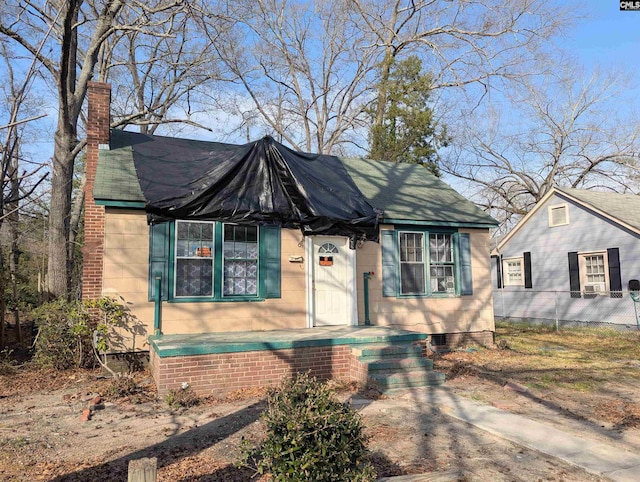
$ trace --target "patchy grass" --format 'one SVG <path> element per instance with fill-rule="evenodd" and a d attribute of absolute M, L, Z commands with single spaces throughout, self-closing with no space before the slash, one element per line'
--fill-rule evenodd
<path fill-rule="evenodd" d="M 458 351 L 444 356 L 439 361 L 440 369 L 447 371 L 448 379 L 454 379 L 461 376 L 471 376 L 476 372 L 481 376 L 497 380 L 511 380 L 529 387 L 541 390 L 550 390 L 562 388 L 580 392 L 591 392 L 601 389 L 609 382 L 638 385 L 640 378 L 640 332 L 620 332 L 609 329 L 566 329 L 556 332 L 553 326 L 535 326 L 502 322 L 496 325 L 496 344 L 506 348 L 494 350 Z"/>

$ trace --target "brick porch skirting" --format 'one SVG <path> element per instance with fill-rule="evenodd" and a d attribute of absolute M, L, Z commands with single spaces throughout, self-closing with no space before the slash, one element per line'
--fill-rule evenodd
<path fill-rule="evenodd" d="M 296 348 L 175 356 L 161 358 L 152 348 L 150 352 L 150 364 L 152 373 L 157 385 L 159 396 L 163 397 L 171 390 L 178 390 L 185 381 L 198 396 L 222 395 L 232 390 L 262 386 L 271 386 L 280 384 L 283 379 L 288 378 L 297 373 L 307 373 L 323 380 L 329 379 L 352 380 L 361 383 L 367 383 L 367 365 L 359 361 L 349 345 L 327 346 L 312 346 Z"/>

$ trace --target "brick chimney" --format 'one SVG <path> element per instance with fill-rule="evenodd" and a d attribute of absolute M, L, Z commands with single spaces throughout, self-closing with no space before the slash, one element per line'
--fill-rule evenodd
<path fill-rule="evenodd" d="M 94 299 L 102 296 L 102 283 L 105 227 L 105 207 L 96 205 L 93 195 L 93 190 L 95 181 L 99 150 L 102 144 L 108 146 L 110 141 L 110 114 L 111 88 L 110 84 L 97 82 L 88 82 L 88 109 L 86 159 L 86 183 L 84 189 L 84 231 L 85 243 L 82 250 L 83 256 L 82 299 Z"/>

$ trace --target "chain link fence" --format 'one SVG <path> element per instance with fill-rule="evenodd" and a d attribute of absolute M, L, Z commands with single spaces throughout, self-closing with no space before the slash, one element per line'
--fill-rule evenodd
<path fill-rule="evenodd" d="M 634 301 L 637 296 L 632 297 L 630 292 L 601 292 L 597 294 L 579 293 L 568 291 L 547 291 L 494 289 L 493 293 L 494 313 L 497 320 L 507 320 L 524 322 L 532 324 L 554 324 L 557 330 L 566 327 L 578 327 L 611 328 L 619 330 L 640 330 L 640 303 Z"/>

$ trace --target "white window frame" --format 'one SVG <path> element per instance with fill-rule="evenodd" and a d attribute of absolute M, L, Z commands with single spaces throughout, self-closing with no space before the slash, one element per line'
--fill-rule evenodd
<path fill-rule="evenodd" d="M 558 204 L 548 206 L 548 223 L 549 227 L 554 227 L 568 225 L 569 223 L 569 214 L 568 203 Z M 553 223 L 553 214 L 552 214 L 555 209 L 563 209 L 565 214 L 565 221 L 561 223 Z"/>
<path fill-rule="evenodd" d="M 524 286 L 524 257 L 511 257 L 509 258 L 503 258 L 502 263 L 503 282 L 504 286 Z M 515 280 L 511 279 L 510 273 L 508 269 L 508 264 L 517 261 L 520 267 L 520 280 Z"/>
<path fill-rule="evenodd" d="M 429 292 L 429 285 L 428 287 L 429 280 L 427 270 L 429 265 L 428 254 L 425 244 L 425 240 L 428 236 L 428 233 L 421 231 L 410 231 L 399 231 L 398 236 L 398 272 L 399 288 L 401 296 L 426 296 Z M 417 264 L 422 265 L 424 288 L 424 292 L 403 292 L 402 264 Z M 402 249 L 401 240 L 403 234 L 421 235 L 422 241 L 420 248 L 422 253 L 422 261 L 419 262 L 415 261 L 402 261 Z"/>
<path fill-rule="evenodd" d="M 236 260 L 233 258 L 227 258 L 225 255 L 225 228 L 227 225 L 232 226 L 236 226 L 232 223 L 221 223 L 221 227 L 222 231 L 221 236 L 222 253 L 221 257 L 222 263 L 222 270 L 220 276 L 220 282 L 221 284 L 220 291 L 223 298 L 252 297 L 258 297 L 260 293 L 260 240 L 260 230 L 258 226 L 244 226 L 248 228 L 250 227 L 256 229 L 256 247 L 257 251 L 256 264 L 256 293 L 252 294 L 224 294 L 225 289 L 224 286 L 226 274 L 226 264 L 228 260 L 231 262 Z M 215 281 L 215 271 L 214 273 L 214 283 Z"/>
<path fill-rule="evenodd" d="M 211 221 L 189 220 L 176 220 L 175 222 L 174 247 L 175 245 L 173 256 L 174 269 L 173 282 L 173 291 L 175 299 L 188 298 L 199 298 L 206 299 L 213 298 L 215 294 L 215 248 L 216 226 L 215 222 Z M 212 238 L 210 250 L 210 256 L 204 258 L 211 259 L 211 279 L 212 293 L 209 295 L 177 295 L 178 274 L 177 269 L 178 259 L 203 259 L 204 256 L 178 256 L 178 239 L 179 223 L 187 223 L 212 224 Z"/>
<path fill-rule="evenodd" d="M 578 253 L 581 292 L 586 295 L 607 295 L 610 290 L 609 269 L 607 250 L 602 250 L 600 251 L 582 252 Z M 605 280 L 603 285 L 600 283 L 588 283 L 587 280 L 586 258 L 595 256 L 602 256 L 603 261 L 604 275 Z M 594 286 L 593 290 L 586 288 L 589 286 Z"/>

